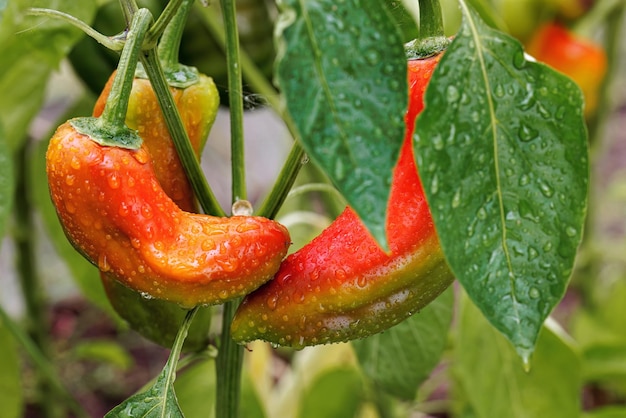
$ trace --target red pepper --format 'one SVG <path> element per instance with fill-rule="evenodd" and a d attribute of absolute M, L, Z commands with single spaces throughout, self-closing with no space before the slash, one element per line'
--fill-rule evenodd
<path fill-rule="evenodd" d="M 556 22 L 552 22 L 542 26 L 534 35 L 526 47 L 527 52 L 539 61 L 548 65 L 570 77 L 580 86 L 585 98 L 585 115 L 590 116 L 597 107 L 599 90 L 607 68 L 607 58 L 604 49 L 599 45 L 578 36 Z"/>
<path fill-rule="evenodd" d="M 100 145 L 88 136 L 77 131 L 72 120 L 60 126 L 50 142 L 46 158 L 48 179 L 52 199 L 69 240 L 88 260 L 97 265 L 102 272 L 109 272 L 125 285 L 148 296 L 174 302 L 186 307 L 202 304 L 212 304 L 247 294 L 272 277 L 289 247 L 289 233 L 282 225 L 262 217 L 238 216 L 226 218 L 190 213 L 181 210 L 164 192 L 155 176 L 150 156 L 144 145 L 136 150 Z"/>
<path fill-rule="evenodd" d="M 299 348 L 310 345 L 344 341 L 367 336 L 384 330 L 417 312 L 447 288 L 454 279 L 444 259 L 417 171 L 412 148 L 412 137 L 415 119 L 423 107 L 423 93 L 441 54 L 429 58 L 408 61 L 408 73 L 410 92 L 409 108 L 406 115 L 406 135 L 394 173 L 388 207 L 387 232 L 390 254 L 383 252 L 352 209 L 348 208 L 319 236 L 284 261 L 274 279 L 245 298 L 238 310 L 232 323 L 232 334 L 235 341 L 244 342 L 260 339 L 274 343 Z"/>

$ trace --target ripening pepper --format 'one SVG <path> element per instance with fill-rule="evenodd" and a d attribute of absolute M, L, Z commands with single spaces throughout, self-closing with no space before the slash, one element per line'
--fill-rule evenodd
<path fill-rule="evenodd" d="M 152 158 L 155 175 L 168 196 L 184 211 L 197 212 L 197 207 L 192 187 L 188 180 L 169 133 L 154 91 L 148 79 L 135 77 L 129 101 L 125 122 L 128 127 L 137 131 L 142 138 Z M 219 95 L 212 78 L 199 73 L 197 82 L 185 88 L 169 87 L 195 153 L 199 156 L 205 144 L 219 107 Z M 93 116 L 97 117 L 101 115 L 107 100 L 116 72 L 113 72 L 94 107 Z"/>
<path fill-rule="evenodd" d="M 52 199 L 65 232 L 73 246 L 103 272 L 112 274 L 123 284 L 149 297 L 175 302 L 184 307 L 191 307 L 201 304 L 213 304 L 249 293 L 272 277 L 287 251 L 290 241 L 288 231 L 282 225 L 265 218 L 248 216 L 216 217 L 182 211 L 164 192 L 154 173 L 150 155 L 144 144 L 137 150 L 97 144 L 90 136 L 78 132 L 73 119 L 59 127 L 50 142 L 46 156 L 48 181 Z"/>
<path fill-rule="evenodd" d="M 386 229 L 390 250 L 389 255 L 381 249 L 352 209 L 348 207 L 330 226 L 308 244 L 285 259 L 274 279 L 244 298 L 232 322 L 232 337 L 242 343 L 258 339 L 296 348 L 318 344 L 340 342 L 368 336 L 391 327 L 424 307 L 451 284 L 453 277 L 445 261 L 422 188 L 413 156 L 412 141 L 414 122 L 423 105 L 423 92 L 442 53 L 427 58 L 408 61 L 409 95 L 409 106 L 406 116 L 406 133 L 400 156 L 394 171 L 390 194 Z"/>
<path fill-rule="evenodd" d="M 169 133 L 155 94 L 149 81 L 144 78 L 134 77 L 125 121 L 127 126 L 139 132 L 152 158 L 154 173 L 164 192 L 183 210 L 189 212 L 197 212 L 196 200 L 192 189 Z M 175 303 L 153 298 L 149 299 L 118 281 L 111 272 L 100 272 L 101 279 L 109 301 L 115 310 L 130 326 L 134 330 L 146 338 L 168 348 L 173 342 L 186 311 Z M 185 88 L 170 86 L 170 90 L 175 101 L 191 145 L 199 159 L 219 107 L 219 96 L 213 80 L 199 73 L 197 82 Z M 210 309 L 202 309 L 196 316 L 185 341 L 185 350 L 196 350 L 206 346 L 211 319 Z M 97 117 L 102 114 L 116 74 L 115 71 L 109 79 L 95 105 L 93 115 Z"/>
<path fill-rule="evenodd" d="M 607 68 L 607 58 L 604 49 L 600 46 L 586 39 L 583 39 L 556 22 L 551 22 L 542 26 L 529 41 L 525 50 L 536 59 L 548 65 L 570 77 L 580 86 L 585 98 L 585 116 L 591 115 L 597 107 L 599 90 Z"/>

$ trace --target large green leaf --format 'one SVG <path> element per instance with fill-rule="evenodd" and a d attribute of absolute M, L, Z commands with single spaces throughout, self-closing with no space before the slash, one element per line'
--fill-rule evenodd
<path fill-rule="evenodd" d="M 533 365 L 529 372 L 525 371 L 520 360 L 515 351 L 502 335 L 492 328 L 468 298 L 464 298 L 459 314 L 458 333 L 455 343 L 455 361 L 452 372 L 454 377 L 456 398 L 473 412 L 475 418 L 492 418 L 496 417 L 519 418 L 535 418 L 539 417 L 562 418 L 571 418 L 580 416 L 580 391 L 582 386 L 580 357 L 568 341 L 548 327 L 542 329 L 533 358 Z"/>
<path fill-rule="evenodd" d="M 22 391 L 20 363 L 16 345 L 11 334 L 0 318 L 0 404 L 2 408 L 1 416 L 4 418 L 17 418 L 22 417 L 23 403 L 23 395 Z"/>
<path fill-rule="evenodd" d="M 281 11 L 277 27 L 280 33 L 277 72 L 277 79 L 285 100 L 287 109 L 297 128 L 300 139 L 307 153 L 320 165 L 379 242 L 386 248 L 385 228 L 386 208 L 392 173 L 405 130 L 403 119 L 407 104 L 406 60 L 399 31 L 380 0 L 307 0 L 280 0 Z"/>
<path fill-rule="evenodd" d="M 409 400 L 415 399 L 417 388 L 430 374 L 439 361 L 448 340 L 448 331 L 452 317 L 452 309 L 454 298 L 452 289 L 449 289 L 418 313 L 388 330 L 365 339 L 352 341 L 353 346 L 365 375 L 374 381 L 378 387 L 396 396 Z"/>
<path fill-rule="evenodd" d="M 4 235 L 7 222 L 13 202 L 15 185 L 14 178 L 12 158 L 1 124 L 0 125 L 0 242 Z"/>
<path fill-rule="evenodd" d="M 81 36 L 81 32 L 67 23 L 50 18 L 29 16 L 25 15 L 25 10 L 29 7 L 45 7 L 63 11 L 89 22 L 95 12 L 95 0 L 72 1 L 68 0 L 12 0 L 6 4 L 6 8 L 0 16 L 0 55 L 4 63 L 10 63 L 10 65 L 0 65 L 0 120 L 4 125 L 10 148 L 15 150 L 23 139 L 32 119 L 38 112 L 43 102 L 47 82 L 50 74 L 69 51 L 74 42 Z"/>
<path fill-rule="evenodd" d="M 474 11 L 461 2 L 464 15 L 462 27 L 437 67 L 425 96 L 426 108 L 417 120 L 414 145 L 420 174 L 445 255 L 454 274 L 489 321 L 512 342 L 521 356 L 528 361 L 544 320 L 563 295 L 573 266 L 586 212 L 588 177 L 588 162 L 585 125 L 582 115 L 583 104 L 581 92 L 571 80 L 543 65 L 526 60 L 521 46 L 516 40 L 487 26 Z"/>

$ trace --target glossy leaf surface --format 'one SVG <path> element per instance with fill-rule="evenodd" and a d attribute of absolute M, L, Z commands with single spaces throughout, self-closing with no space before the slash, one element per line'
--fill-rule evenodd
<path fill-rule="evenodd" d="M 580 90 L 571 80 L 545 66 L 527 60 L 519 43 L 512 38 L 487 26 L 476 13 L 463 3 L 464 24 L 435 71 L 425 97 L 426 108 L 417 120 L 414 146 L 420 174 L 444 252 L 454 274 L 489 321 L 513 343 L 523 358 L 529 358 L 544 320 L 563 295 L 573 266 L 586 212 L 588 177 L 586 132 L 582 115 L 583 102 Z"/>
<path fill-rule="evenodd" d="M 407 104 L 406 62 L 400 33 L 380 0 L 348 0 L 339 2 L 331 0 L 317 0 L 305 1 L 285 0 L 280 2 L 282 13 L 279 20 L 279 51 L 277 69 L 277 79 L 284 96 L 286 107 L 297 128 L 301 142 L 309 156 L 318 163 L 362 219 L 379 243 L 386 247 L 385 230 L 386 207 L 393 168 L 397 159 L 405 128 L 403 118 Z"/>

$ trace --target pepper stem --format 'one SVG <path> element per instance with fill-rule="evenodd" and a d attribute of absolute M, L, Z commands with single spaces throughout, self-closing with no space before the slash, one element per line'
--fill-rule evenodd
<path fill-rule="evenodd" d="M 102 127 L 106 127 L 112 130 L 126 129 L 125 123 L 126 115 L 136 67 L 142 46 L 143 39 L 152 21 L 152 16 L 148 9 L 139 9 L 134 15 L 119 62 L 117 72 L 112 85 L 109 96 L 99 122 Z"/>
<path fill-rule="evenodd" d="M 444 36 L 444 30 L 442 10 L 440 5 L 439 0 L 419 0 L 419 30 L 421 39 L 440 37 Z"/>
<path fill-rule="evenodd" d="M 179 64 L 179 51 L 183 33 L 187 19 L 193 3 L 193 0 L 183 0 L 178 10 L 164 31 L 158 46 L 158 56 L 162 64 L 165 71 L 172 68 L 176 68 Z"/>
<path fill-rule="evenodd" d="M 129 129 L 125 124 L 125 120 L 135 72 L 141 49 L 143 40 L 153 19 L 149 10 L 144 8 L 137 11 L 134 15 L 120 59 L 117 72 L 103 112 L 99 118 L 87 117 L 71 119 L 70 123 L 77 131 L 88 136 L 93 140 L 103 146 L 117 146 L 123 148 L 136 149 L 141 146 L 142 140 L 136 131 Z"/>

